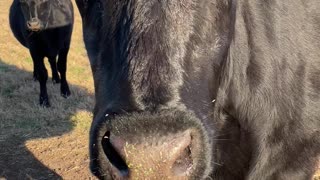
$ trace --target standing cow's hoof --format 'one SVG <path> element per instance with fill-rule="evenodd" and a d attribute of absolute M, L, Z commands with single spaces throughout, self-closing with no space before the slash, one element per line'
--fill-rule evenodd
<path fill-rule="evenodd" d="M 48 97 L 40 97 L 40 106 L 47 108 L 51 106 L 49 101 Z"/>
<path fill-rule="evenodd" d="M 68 98 L 71 94 L 70 90 L 67 83 L 63 83 L 62 85 L 61 83 L 61 96 L 65 98 Z"/>

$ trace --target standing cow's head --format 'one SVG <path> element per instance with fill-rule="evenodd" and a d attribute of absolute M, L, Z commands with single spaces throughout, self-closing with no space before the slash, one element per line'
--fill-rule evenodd
<path fill-rule="evenodd" d="M 215 125 L 213 121 L 214 100 L 220 83 L 219 78 L 220 70 L 227 55 L 231 31 L 233 5 L 231 0 L 76 0 L 82 18 L 85 44 L 89 56 L 95 84 L 96 103 L 90 135 L 90 147 L 91 169 L 94 174 L 102 179 L 176 179 L 201 179 L 210 176 L 214 162 L 212 157 Z"/>
<path fill-rule="evenodd" d="M 59 27 L 67 25 L 72 23 L 73 19 L 72 5 L 69 0 L 19 0 L 23 15 L 25 19 L 27 28 L 31 31 L 40 31 L 46 29 Z"/>

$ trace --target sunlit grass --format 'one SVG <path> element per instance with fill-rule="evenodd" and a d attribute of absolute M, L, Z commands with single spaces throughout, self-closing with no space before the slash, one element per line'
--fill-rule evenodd
<path fill-rule="evenodd" d="M 39 106 L 39 83 L 33 80 L 33 63 L 28 50 L 21 45 L 14 37 L 9 27 L 8 16 L 10 5 L 12 1 L 1 1 L 0 12 L 0 117 L 0 142 L 18 141 L 12 137 L 19 136 L 23 141 L 19 142 L 23 148 L 25 142 L 33 145 L 27 150 L 35 156 L 35 161 L 39 160 L 51 170 L 57 172 L 60 176 L 68 178 L 80 176 L 92 178 L 89 171 L 88 160 L 88 143 L 89 130 L 92 119 L 92 111 L 94 103 L 92 74 L 82 38 L 81 21 L 77 8 L 74 3 L 75 17 L 75 22 L 70 51 L 68 57 L 67 79 L 69 83 L 72 95 L 67 100 L 60 96 L 60 84 L 53 84 L 51 80 L 51 70 L 47 58 L 45 61 L 49 77 L 47 84 L 48 92 L 52 108 L 43 108 Z M 6 173 L 11 171 L 5 164 L 1 164 L 2 157 L 7 156 L 14 156 L 12 152 L 4 151 L 0 150 L 0 177 L 6 177 Z M 24 179 L 28 179 L 35 176 L 28 174 L 27 168 L 34 168 L 29 166 L 25 168 L 17 166 L 19 176 Z M 67 157 L 68 155 L 76 158 L 67 160 L 56 163 L 60 160 L 59 157 Z M 62 143 L 66 143 L 65 148 L 58 145 Z M 52 160 L 49 152 L 57 158 Z M 4 163 L 17 163 L 13 158 L 11 162 Z M 68 146 L 76 142 L 77 146 Z M 17 147 L 4 147 L 6 148 L 17 149 Z M 81 147 L 81 149 L 73 149 L 77 147 Z M 17 156 L 16 159 L 22 159 Z M 7 179 L 16 179 L 13 177 Z"/>

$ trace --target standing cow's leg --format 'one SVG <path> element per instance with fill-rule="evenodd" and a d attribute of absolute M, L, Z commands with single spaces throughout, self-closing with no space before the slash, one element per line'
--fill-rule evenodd
<path fill-rule="evenodd" d="M 69 50 L 69 48 L 64 48 L 66 49 L 62 49 L 59 53 L 58 64 L 58 70 L 60 74 L 61 78 L 61 95 L 66 98 L 69 96 L 70 96 L 71 92 L 70 92 L 68 84 L 66 78 L 67 61 L 67 57 Z"/>
<path fill-rule="evenodd" d="M 40 105 L 44 107 L 50 107 L 49 99 L 48 97 L 46 83 L 48 76 L 47 70 L 45 67 L 44 60 L 44 56 L 39 54 L 38 52 L 30 50 L 32 51 L 30 51 L 33 61 L 34 61 L 34 65 L 36 72 L 37 72 L 40 84 Z"/>
<path fill-rule="evenodd" d="M 52 79 L 53 83 L 60 83 L 60 78 L 58 73 L 57 68 L 56 56 L 51 57 L 47 58 L 49 59 L 50 67 L 51 65 L 52 75 Z"/>
<path fill-rule="evenodd" d="M 34 66 L 33 70 L 34 68 L 33 73 L 33 79 L 34 81 L 38 81 L 39 79 L 39 74 L 38 74 L 36 66 L 34 60 L 33 61 L 33 66 Z"/>

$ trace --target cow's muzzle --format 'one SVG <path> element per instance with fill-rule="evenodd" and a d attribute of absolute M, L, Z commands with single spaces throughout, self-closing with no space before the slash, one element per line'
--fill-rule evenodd
<path fill-rule="evenodd" d="M 41 23 L 39 19 L 37 18 L 32 18 L 31 20 L 27 21 L 27 28 L 31 31 L 36 31 L 34 32 L 39 31 L 41 30 Z"/>
<path fill-rule="evenodd" d="M 198 119 L 189 114 L 178 112 L 168 112 L 168 114 L 159 113 L 155 114 L 139 114 L 129 115 L 108 119 L 91 130 L 91 171 L 101 179 L 201 179 L 207 176 L 211 169 L 210 165 L 211 159 L 211 148 L 205 131 Z"/>

